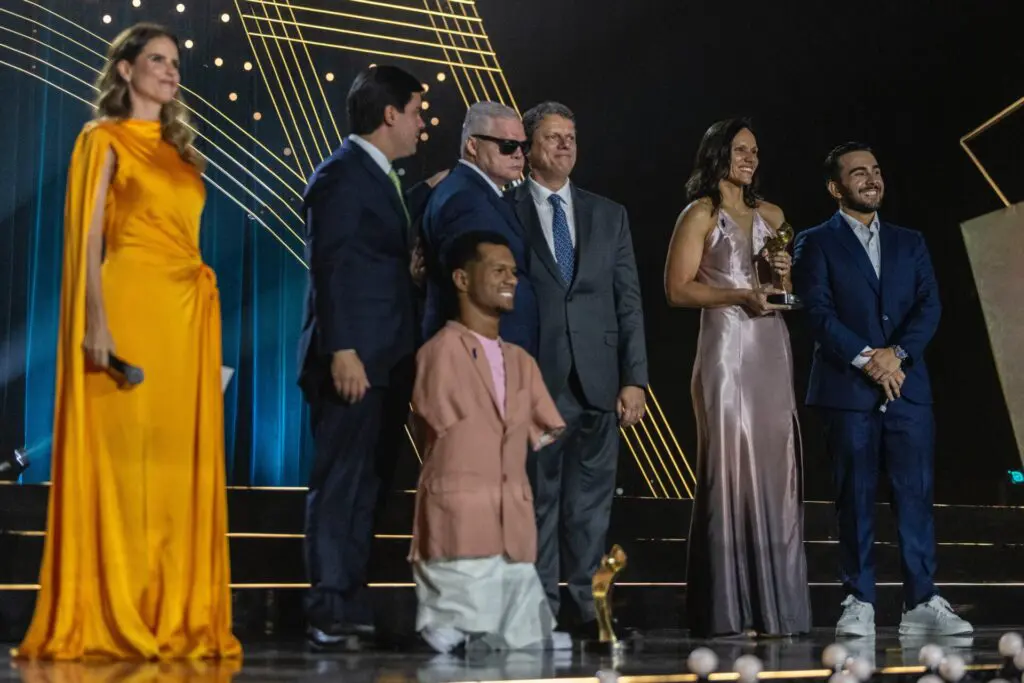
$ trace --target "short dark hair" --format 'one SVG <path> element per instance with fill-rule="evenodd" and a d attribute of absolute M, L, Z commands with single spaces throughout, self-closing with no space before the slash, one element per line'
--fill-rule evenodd
<path fill-rule="evenodd" d="M 707 129 L 699 146 L 694 163 L 694 168 L 685 186 L 688 203 L 704 197 L 709 197 L 715 210 L 721 205 L 721 194 L 719 182 L 729 177 L 732 162 L 731 157 L 732 143 L 737 134 L 745 129 L 754 132 L 751 120 L 745 117 L 738 117 L 717 122 Z M 752 208 L 756 207 L 761 198 L 758 193 L 759 170 L 754 173 L 751 184 L 742 188 L 742 194 L 745 205 Z"/>
<path fill-rule="evenodd" d="M 352 84 L 348 93 L 346 102 L 350 133 L 358 135 L 369 135 L 383 124 L 385 108 L 389 105 L 403 111 L 415 93 L 423 92 L 423 86 L 418 78 L 398 67 L 387 65 L 377 65 L 364 70 L 357 75 Z"/>
<path fill-rule="evenodd" d="M 874 154 L 874 150 L 867 144 L 855 141 L 850 141 L 837 146 L 831 150 L 825 158 L 824 167 L 825 178 L 826 182 L 831 181 L 839 182 L 841 173 L 840 166 L 840 161 L 841 157 L 851 152 L 864 151 Z"/>
<path fill-rule="evenodd" d="M 522 118 L 524 129 L 528 144 L 532 143 L 534 134 L 544 117 L 551 115 L 559 116 L 575 123 L 576 121 L 575 116 L 571 109 L 565 105 L 554 101 L 545 101 L 531 108 L 523 114 Z"/>
<path fill-rule="evenodd" d="M 509 241 L 502 235 L 492 231 L 481 230 L 466 232 L 456 237 L 449 246 L 445 262 L 449 278 L 457 270 L 466 268 L 469 264 L 479 261 L 481 256 L 479 246 L 486 244 L 510 247 Z"/>

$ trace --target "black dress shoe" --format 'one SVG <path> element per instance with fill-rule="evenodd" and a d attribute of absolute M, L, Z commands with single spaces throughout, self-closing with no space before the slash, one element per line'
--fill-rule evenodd
<path fill-rule="evenodd" d="M 580 622 L 574 625 L 568 630 L 574 641 L 599 641 L 599 630 L 597 620 L 590 620 L 592 621 Z"/>
<path fill-rule="evenodd" d="M 372 625 L 361 624 L 337 623 L 323 628 L 318 627 L 311 624 L 307 626 L 307 639 L 311 646 L 319 650 L 331 650 L 354 651 L 361 649 L 365 641 L 374 639 L 375 630 Z"/>

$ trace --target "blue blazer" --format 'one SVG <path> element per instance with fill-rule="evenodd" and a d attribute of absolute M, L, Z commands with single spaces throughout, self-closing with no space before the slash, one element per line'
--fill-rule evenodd
<path fill-rule="evenodd" d="M 514 302 L 514 311 L 502 316 L 499 335 L 506 341 L 519 345 L 536 358 L 538 344 L 539 316 L 535 293 L 529 277 L 530 267 L 529 242 L 510 202 L 498 195 L 478 172 L 460 162 L 432 192 L 423 215 L 422 231 L 427 267 L 427 289 L 423 320 L 423 337 L 427 340 L 443 327 L 447 319 L 454 314 L 457 303 L 446 265 L 447 250 L 456 237 L 469 231 L 486 230 L 501 234 L 509 241 L 519 275 Z"/>
<path fill-rule="evenodd" d="M 882 390 L 850 362 L 866 347 L 877 348 L 899 345 L 910 355 L 903 365 L 907 376 L 900 397 L 914 403 L 931 404 L 932 396 L 924 353 L 938 326 L 941 310 L 937 285 L 927 247 L 921 233 L 883 222 L 880 226 L 881 277 L 877 277 L 864 248 L 842 216 L 837 212 L 828 222 L 800 233 L 795 242 L 792 279 L 795 293 L 803 299 L 815 345 L 806 401 L 808 405 L 849 410 L 871 410 L 885 401 Z"/>
<path fill-rule="evenodd" d="M 364 364 L 371 386 L 387 386 L 392 368 L 414 354 L 417 341 L 415 318 L 415 287 L 410 272 L 411 248 L 409 223 L 394 184 L 366 152 L 348 139 L 314 171 L 305 189 L 302 206 L 306 225 L 306 260 L 310 267 L 303 327 L 298 346 L 299 380 L 308 397 L 329 379 L 331 355 L 337 350 L 354 349 Z M 429 188 L 423 182 L 406 193 L 406 205 L 413 215 L 425 201 Z"/>

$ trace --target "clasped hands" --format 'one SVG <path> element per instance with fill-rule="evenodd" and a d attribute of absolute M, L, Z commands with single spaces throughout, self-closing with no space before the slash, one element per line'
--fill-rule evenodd
<path fill-rule="evenodd" d="M 905 379 L 905 374 L 902 369 L 901 362 L 893 348 L 881 348 L 879 349 L 869 349 L 861 353 L 861 356 L 870 357 L 869 361 L 863 366 L 862 371 L 867 375 L 883 389 L 888 400 L 892 401 L 900 397 L 900 391 Z"/>

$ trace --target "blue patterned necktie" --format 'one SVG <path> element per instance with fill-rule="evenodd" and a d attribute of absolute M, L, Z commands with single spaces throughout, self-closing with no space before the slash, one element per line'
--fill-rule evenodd
<path fill-rule="evenodd" d="M 563 205 L 563 199 L 555 193 L 548 198 L 553 210 L 552 230 L 553 234 L 554 254 L 561 273 L 567 285 L 573 281 L 575 255 L 566 214 Z"/>

